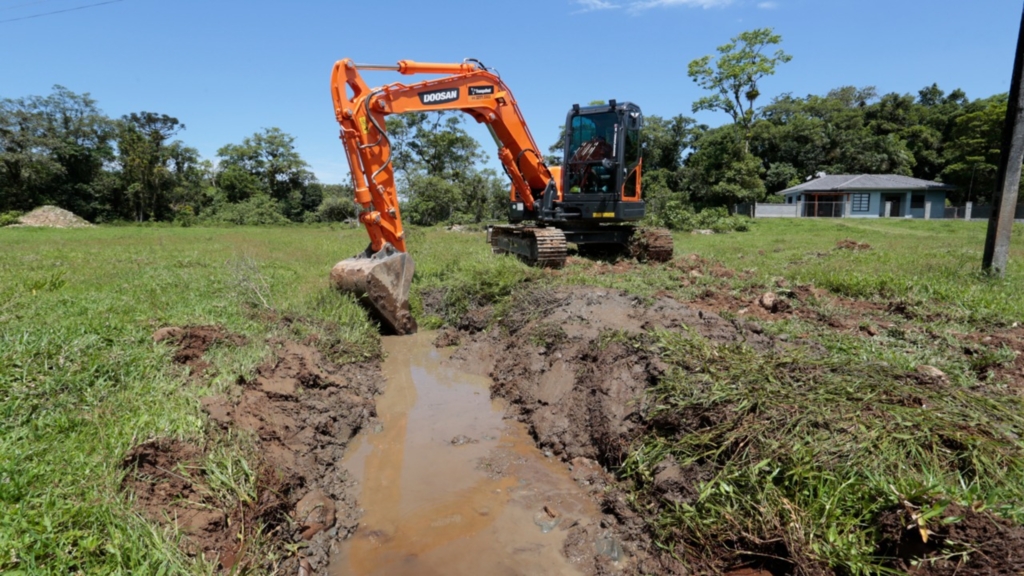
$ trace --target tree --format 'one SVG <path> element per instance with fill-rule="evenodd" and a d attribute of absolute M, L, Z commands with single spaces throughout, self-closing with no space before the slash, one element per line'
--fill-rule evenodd
<path fill-rule="evenodd" d="M 307 220 L 322 222 L 341 222 L 356 218 L 357 214 L 357 205 L 354 200 L 354 192 L 351 185 L 345 184 L 315 184 L 320 188 L 322 200 L 315 212 L 307 213 Z"/>
<path fill-rule="evenodd" d="M 0 188 L 6 192 L 0 199 L 0 210 L 27 210 L 42 204 L 54 204 L 75 212 L 89 219 L 94 219 L 106 213 L 104 166 L 112 157 L 113 122 L 100 111 L 89 94 L 77 94 L 57 84 L 49 96 L 0 100 Z"/>
<path fill-rule="evenodd" d="M 435 113 L 414 113 L 399 115 L 388 118 L 387 127 L 392 148 L 392 161 L 397 172 L 404 176 L 409 176 L 416 172 L 435 177 L 456 181 L 474 172 L 476 163 L 486 159 L 486 155 L 481 149 L 479 143 L 462 128 L 463 116 L 455 112 L 439 112 Z"/>
<path fill-rule="evenodd" d="M 402 212 L 411 223 L 423 225 L 430 225 L 445 221 L 476 222 L 493 217 L 500 197 L 506 198 L 501 204 L 501 212 L 507 211 L 508 193 L 499 177 L 491 170 L 480 170 L 476 165 L 487 157 L 476 140 L 462 128 L 463 117 L 458 113 L 441 112 L 437 113 L 416 113 L 394 116 L 386 120 L 392 152 L 392 161 L 405 202 Z"/>
<path fill-rule="evenodd" d="M 147 218 L 157 220 L 166 218 L 170 211 L 170 200 L 168 193 L 174 186 L 174 174 L 170 167 L 172 160 L 172 149 L 168 140 L 186 127 L 178 119 L 167 115 L 144 111 L 123 116 L 118 124 L 117 141 L 118 154 L 117 159 L 121 169 L 121 176 L 134 219 L 140 222 Z M 177 143 L 179 155 L 182 145 Z"/>
<path fill-rule="evenodd" d="M 655 115 L 644 117 L 644 126 L 641 132 L 644 168 L 646 170 L 664 169 L 674 173 L 682 166 L 685 151 L 691 147 L 697 136 L 703 131 L 694 119 L 680 115 L 668 119 Z"/>
<path fill-rule="evenodd" d="M 277 202 L 285 216 L 296 221 L 302 219 L 304 212 L 316 209 L 322 199 L 321 189 L 312 186 L 316 179 L 293 145 L 296 138 L 273 126 L 243 139 L 242 144 L 228 144 L 218 150 L 217 155 L 220 159 L 218 167 L 217 184 L 231 202 L 243 201 L 259 194 L 265 194 Z"/>
<path fill-rule="evenodd" d="M 1002 143 L 1002 133 L 1008 98 L 1007 94 L 1001 94 L 972 104 L 972 111 L 957 118 L 945 151 L 946 164 L 941 174 L 943 182 L 955 185 L 959 189 L 949 198 L 955 202 L 972 201 L 976 203 L 991 199 L 996 186 L 996 179 Z"/>
<path fill-rule="evenodd" d="M 773 75 L 777 66 L 790 61 L 792 57 L 779 48 L 771 57 L 763 53 L 768 47 L 780 44 L 782 39 L 780 35 L 774 34 L 770 27 L 744 32 L 716 50 L 719 54 L 712 69 L 712 56 L 708 55 L 689 62 L 688 75 L 702 88 L 714 93 L 710 96 L 702 97 L 692 104 L 692 111 L 715 110 L 726 112 L 732 117 L 734 124 L 742 128 L 740 134 L 744 142 L 744 151 L 749 150 L 750 130 L 758 116 L 754 104 L 759 95 L 758 82 L 763 77 Z"/>
<path fill-rule="evenodd" d="M 803 99 L 784 93 L 762 109 L 762 119 L 756 123 L 752 132 L 751 151 L 762 160 L 766 171 L 766 185 L 769 193 L 777 192 L 819 172 L 833 173 L 884 173 L 909 174 L 916 162 L 902 135 L 906 128 L 897 126 L 892 120 L 895 115 L 875 114 L 876 122 L 869 126 L 868 118 L 877 98 L 874 88 L 843 87 L 832 91 L 825 97 L 811 95 Z"/>
<path fill-rule="evenodd" d="M 761 177 L 764 171 L 761 160 L 744 150 L 735 132 L 742 128 L 735 125 L 728 125 L 706 131 L 694 142 L 694 152 L 687 158 L 682 171 L 682 180 L 692 203 L 699 208 L 722 206 L 730 207 L 738 203 L 759 201 L 765 196 L 765 187 Z"/>

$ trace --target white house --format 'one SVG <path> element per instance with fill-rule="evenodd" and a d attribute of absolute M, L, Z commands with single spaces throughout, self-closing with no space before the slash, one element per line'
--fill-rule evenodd
<path fill-rule="evenodd" d="M 785 204 L 796 205 L 798 217 L 860 217 L 867 218 L 890 217 L 923 218 L 939 219 L 944 218 L 945 198 L 947 191 L 954 190 L 955 186 L 899 175 L 821 175 L 811 180 L 777 193 L 785 197 Z"/>

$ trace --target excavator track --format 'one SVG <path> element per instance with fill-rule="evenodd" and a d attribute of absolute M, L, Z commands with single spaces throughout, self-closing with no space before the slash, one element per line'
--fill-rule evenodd
<path fill-rule="evenodd" d="M 514 254 L 529 265 L 538 267 L 561 268 L 565 263 L 567 255 L 566 239 L 564 233 L 556 228 L 513 226 L 494 226 L 488 232 L 488 241 L 492 247 L 492 251 L 499 254 L 508 253 Z"/>

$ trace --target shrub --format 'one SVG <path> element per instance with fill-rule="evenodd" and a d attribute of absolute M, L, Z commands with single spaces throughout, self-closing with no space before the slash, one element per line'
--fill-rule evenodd
<path fill-rule="evenodd" d="M 8 211 L 10 212 L 0 213 L 0 227 L 10 226 L 18 223 L 18 219 L 24 214 L 19 211 Z"/>
<path fill-rule="evenodd" d="M 222 224 L 231 224 L 251 226 L 264 225 L 285 225 L 291 222 L 280 212 L 278 202 L 268 196 L 260 194 L 236 204 L 223 204 L 215 208 L 201 219 L 203 223 Z"/>
<path fill-rule="evenodd" d="M 718 233 L 737 231 L 744 232 L 749 230 L 753 220 L 747 217 L 738 215 L 729 215 L 727 210 L 723 207 L 708 208 L 696 213 L 688 206 L 680 202 L 671 201 L 666 203 L 658 213 L 649 218 L 650 224 L 679 231 L 690 231 L 698 229 L 710 229 Z"/>
<path fill-rule="evenodd" d="M 191 227 L 198 223 L 198 217 L 196 216 L 192 207 L 187 205 L 175 210 L 174 224 L 175 224 L 181 227 Z"/>
<path fill-rule="evenodd" d="M 326 222 L 343 222 L 356 217 L 356 203 L 350 198 L 326 197 L 321 203 L 316 211 L 307 213 L 304 220 L 308 223 Z"/>

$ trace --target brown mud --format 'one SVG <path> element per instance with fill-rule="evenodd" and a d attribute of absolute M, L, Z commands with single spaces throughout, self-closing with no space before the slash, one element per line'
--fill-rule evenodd
<path fill-rule="evenodd" d="M 1024 575 L 1024 529 L 1005 520 L 951 503 L 944 512 L 944 517 L 961 517 L 960 521 L 948 524 L 931 522 L 926 542 L 910 510 L 893 510 L 885 513 L 877 523 L 884 536 L 880 556 L 894 558 L 889 567 L 916 576 L 996 575 Z"/>
<path fill-rule="evenodd" d="M 431 344 L 432 334 L 384 339 L 389 356 L 384 365 L 388 383 L 385 393 L 377 400 L 380 428 L 363 434 L 346 457 L 346 464 L 361 484 L 359 499 L 365 513 L 353 538 L 337 546 L 330 568 L 331 575 L 411 574 L 594 574 L 599 566 L 613 573 L 626 569 L 620 546 L 596 503 L 574 483 L 565 465 L 539 452 L 523 424 L 505 420 L 505 404 L 490 398 L 487 379 L 452 368 Z"/>
<path fill-rule="evenodd" d="M 173 358 L 174 362 L 190 368 L 193 374 L 201 374 L 209 365 L 203 358 L 207 351 L 215 345 L 241 346 L 246 343 L 244 337 L 230 333 L 218 326 L 190 326 L 185 328 L 175 327 L 166 327 L 158 330 L 151 336 L 155 343 L 163 342 L 176 348 Z"/>
<path fill-rule="evenodd" d="M 230 432 L 249 434 L 253 438 L 257 463 L 255 497 L 251 502 L 221 502 L 211 493 L 203 464 L 207 448 L 159 438 L 133 448 L 125 458 L 125 490 L 135 495 L 134 503 L 144 516 L 163 525 L 177 525 L 184 534 L 183 549 L 189 554 L 203 554 L 208 560 L 218 562 L 222 568 L 265 566 L 265 560 L 248 555 L 247 542 L 260 530 L 265 537 L 290 542 L 302 542 L 302 557 L 288 557 L 278 568 L 287 573 L 297 573 L 300 562 L 308 569 L 321 570 L 326 566 L 331 541 L 349 535 L 357 525 L 358 513 L 350 482 L 340 464 L 347 442 L 374 417 L 373 398 L 382 379 L 376 363 L 337 365 L 329 361 L 315 348 L 287 340 L 273 342 L 273 357 L 257 369 L 256 378 L 244 382 L 227 397 L 203 398 L 202 404 L 214 426 L 210 438 Z M 236 344 L 243 340 L 216 327 L 195 327 L 187 329 L 161 329 L 154 337 L 177 333 L 178 353 L 187 362 L 201 362 L 202 343 L 219 339 Z"/>

